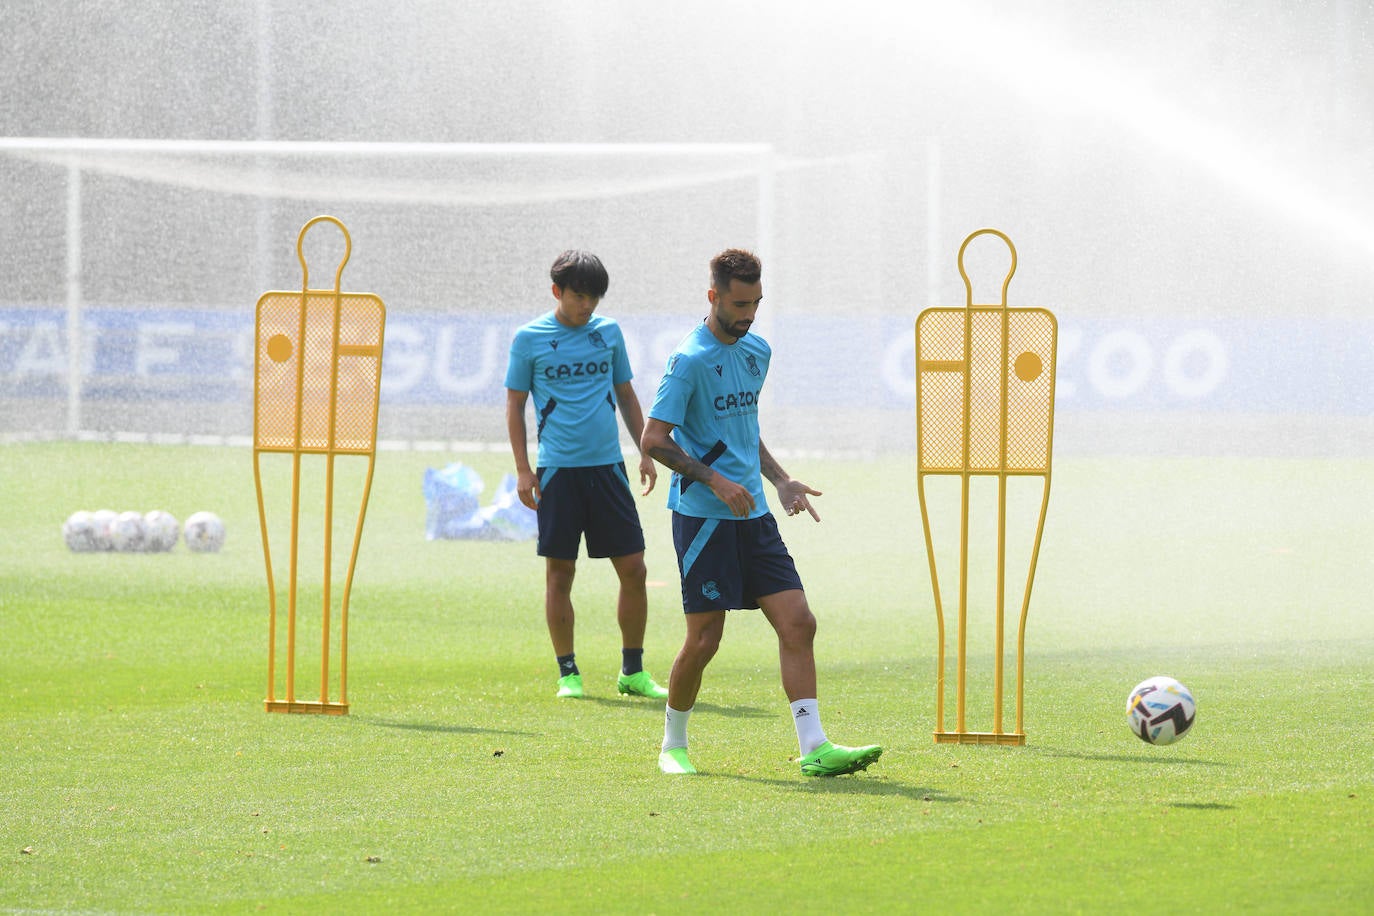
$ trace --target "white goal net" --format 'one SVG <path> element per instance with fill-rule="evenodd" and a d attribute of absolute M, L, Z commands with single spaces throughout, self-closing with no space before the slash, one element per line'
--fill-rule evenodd
<path fill-rule="evenodd" d="M 296 239 L 305 222 L 321 213 L 338 217 L 352 233 L 352 253 L 341 277 L 344 291 L 377 293 L 388 309 L 380 437 L 400 441 L 504 442 L 503 384 L 507 346 L 515 327 L 552 307 L 547 268 L 566 247 L 592 249 L 607 263 L 612 283 L 603 308 L 625 326 L 642 399 L 650 397 L 667 352 L 704 312 L 707 260 L 725 245 L 750 246 L 769 256 L 777 157 L 765 144 L 488 144 L 227 142 L 0 138 L 0 200 L 14 217 L 0 225 L 6 268 L 0 291 L 0 429 L 7 438 L 75 437 L 172 439 L 247 437 L 251 430 L 253 308 L 263 291 L 301 288 Z M 305 248 L 311 288 L 331 288 L 342 251 L 341 238 L 313 229 Z"/>

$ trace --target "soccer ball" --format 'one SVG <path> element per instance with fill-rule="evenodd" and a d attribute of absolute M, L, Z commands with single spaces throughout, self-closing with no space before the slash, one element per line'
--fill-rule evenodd
<path fill-rule="evenodd" d="M 112 531 L 114 523 L 118 517 L 118 513 L 108 509 L 96 510 L 91 515 L 94 549 L 98 551 L 109 551 L 114 549 L 112 538 Z"/>
<path fill-rule="evenodd" d="M 225 528 L 221 519 L 212 512 L 201 511 L 193 514 L 187 519 L 182 532 L 187 548 L 193 552 L 217 552 L 223 545 L 225 538 Z"/>
<path fill-rule="evenodd" d="M 166 552 L 172 550 L 177 543 L 181 530 L 180 522 L 169 513 L 161 510 L 152 510 L 143 517 L 146 534 L 145 549 L 151 552 Z"/>
<path fill-rule="evenodd" d="M 1167 745 L 1182 739 L 1193 726 L 1196 716 L 1196 706 L 1193 696 L 1180 682 L 1170 677 L 1158 676 L 1143 681 L 1132 690 L 1128 699 L 1128 725 L 1141 740 L 1153 745 Z"/>
<path fill-rule="evenodd" d="M 146 532 L 142 513 L 134 511 L 126 511 L 118 515 L 112 524 L 110 530 L 110 537 L 112 548 L 120 552 L 138 552 L 144 550 L 146 539 Z"/>
<path fill-rule="evenodd" d="M 85 510 L 79 510 L 68 517 L 62 526 L 63 538 L 70 551 L 77 552 L 91 552 L 96 550 L 95 528 L 92 513 Z"/>

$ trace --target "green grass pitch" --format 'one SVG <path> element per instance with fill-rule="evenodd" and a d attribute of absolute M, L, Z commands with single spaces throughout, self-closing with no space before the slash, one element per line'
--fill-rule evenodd
<path fill-rule="evenodd" d="M 531 543 L 425 542 L 422 469 L 464 459 L 493 487 L 510 462 L 500 454 L 381 452 L 352 597 L 347 718 L 265 714 L 267 603 L 250 449 L 42 442 L 0 448 L 0 912 L 104 913 L 493 911 L 586 913 L 825 912 L 1369 912 L 1374 909 L 1374 622 L 1369 595 L 1374 565 L 1374 460 L 1059 460 L 1027 634 L 1026 747 L 1008 748 L 934 745 L 935 624 L 910 458 L 856 463 L 790 458 L 788 470 L 819 489 L 822 520 L 780 519 L 820 622 L 817 651 L 825 729 L 839 743 L 883 743 L 887 753 L 870 771 L 831 781 L 801 778 L 771 631 L 757 613 L 735 612 L 691 723 L 698 778 L 667 778 L 656 771 L 662 704 L 616 696 L 615 579 L 607 563 L 582 561 L 574 595 L 586 701 L 554 700 L 555 669 L 542 617 L 542 568 Z M 79 508 L 215 510 L 227 521 L 228 542 L 218 555 L 73 555 L 61 543 L 60 522 Z M 683 629 L 662 491 L 642 500 L 651 584 L 646 666 L 664 682 Z M 1148 748 L 1126 730 L 1124 700 L 1134 683 L 1156 673 L 1179 677 L 1199 698 L 1199 723 L 1179 745 Z M 985 677 L 988 645 L 974 640 L 973 671 Z"/>

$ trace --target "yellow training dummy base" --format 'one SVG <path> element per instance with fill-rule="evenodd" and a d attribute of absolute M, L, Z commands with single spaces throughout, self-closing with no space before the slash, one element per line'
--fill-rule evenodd
<path fill-rule="evenodd" d="M 1027 614 L 1049 497 L 1053 425 L 1057 323 L 1052 313 L 1040 308 L 1007 308 L 1007 289 L 1016 268 L 1016 251 L 1009 238 L 996 229 L 982 229 L 966 237 L 958 253 L 958 267 L 968 292 L 965 308 L 927 308 L 916 321 L 916 371 L 918 490 L 938 628 L 936 743 L 1024 745 L 1024 643 Z M 970 479 L 979 475 L 997 478 L 997 545 L 992 726 L 991 731 L 970 731 L 966 721 L 969 597 Z M 1007 482 L 1012 477 L 1040 478 L 1043 484 L 1016 634 L 1016 706 L 1014 731 L 1005 731 L 1003 724 L 1004 613 L 1007 552 Z M 945 661 L 946 627 L 925 484 L 930 475 L 948 475 L 960 478 L 956 723 L 953 732 L 945 729 Z M 974 304 L 973 286 L 964 267 L 964 254 L 974 239 L 987 234 L 1001 239 L 1011 252 L 1011 263 L 997 304 Z"/>
<path fill-rule="evenodd" d="M 265 705 L 268 712 L 347 714 L 347 638 L 348 604 L 375 462 L 385 307 L 377 295 L 341 292 L 341 274 L 351 252 L 351 239 L 345 226 L 332 216 L 318 216 L 303 225 L 296 244 L 303 275 L 301 291 L 264 293 L 258 301 L 256 316 L 254 470 L 268 583 L 270 636 L 268 658 L 269 677 Z M 320 680 L 318 701 L 296 699 L 297 609 L 302 461 L 308 456 L 319 456 L 325 465 Z M 331 699 L 331 570 L 335 461 L 337 456 L 361 456 L 366 459 L 366 472 L 339 609 L 338 699 Z M 284 699 L 277 696 L 278 613 L 262 473 L 262 456 L 271 454 L 291 456 L 291 482 Z M 303 246 L 307 231 L 320 222 L 332 223 L 343 235 L 345 250 L 330 290 L 311 289 Z"/>

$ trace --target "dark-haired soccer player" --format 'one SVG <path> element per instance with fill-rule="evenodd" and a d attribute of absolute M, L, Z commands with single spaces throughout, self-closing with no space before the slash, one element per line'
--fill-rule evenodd
<path fill-rule="evenodd" d="M 749 332 L 762 298 L 761 263 L 751 252 L 730 248 L 712 259 L 708 317 L 679 344 L 669 359 L 646 424 L 640 449 L 674 471 L 668 497 L 681 578 L 687 635 L 671 671 L 659 765 L 664 773 L 696 773 L 687 753 L 687 723 L 699 691 L 704 670 L 718 649 L 728 609 L 759 608 L 778 635 L 782 685 L 790 702 L 805 776 L 836 776 L 865 769 L 882 755 L 880 746 L 848 747 L 832 744 L 821 727 L 813 646 L 816 624 L 794 564 L 765 498 L 761 478 L 771 481 L 788 516 L 805 512 L 820 520 L 808 497 L 822 494 L 789 476 L 759 439 L 758 404 L 772 354 L 768 343 Z"/>
<path fill-rule="evenodd" d="M 570 249 L 558 256 L 550 271 L 555 309 L 518 329 L 511 344 L 506 380 L 508 433 L 517 471 L 518 498 L 538 514 L 537 554 L 546 559 L 545 614 L 559 669 L 557 697 L 582 698 L 583 680 L 575 659 L 572 587 L 581 540 L 585 533 L 588 557 L 610 559 L 620 582 L 617 611 L 622 638 L 622 664 L 616 687 L 620 693 L 662 699 L 668 694 L 642 666 L 647 613 L 645 543 L 621 449 L 616 414 L 617 406 L 636 444 L 643 432 L 643 413 L 631 382 L 631 369 L 620 327 L 614 320 L 593 314 L 609 286 L 608 272 L 594 254 Z M 537 419 L 537 474 L 529 463 L 525 409 L 531 394 Z M 652 459 L 641 455 L 639 473 L 644 495 L 652 490 L 658 475 Z"/>

